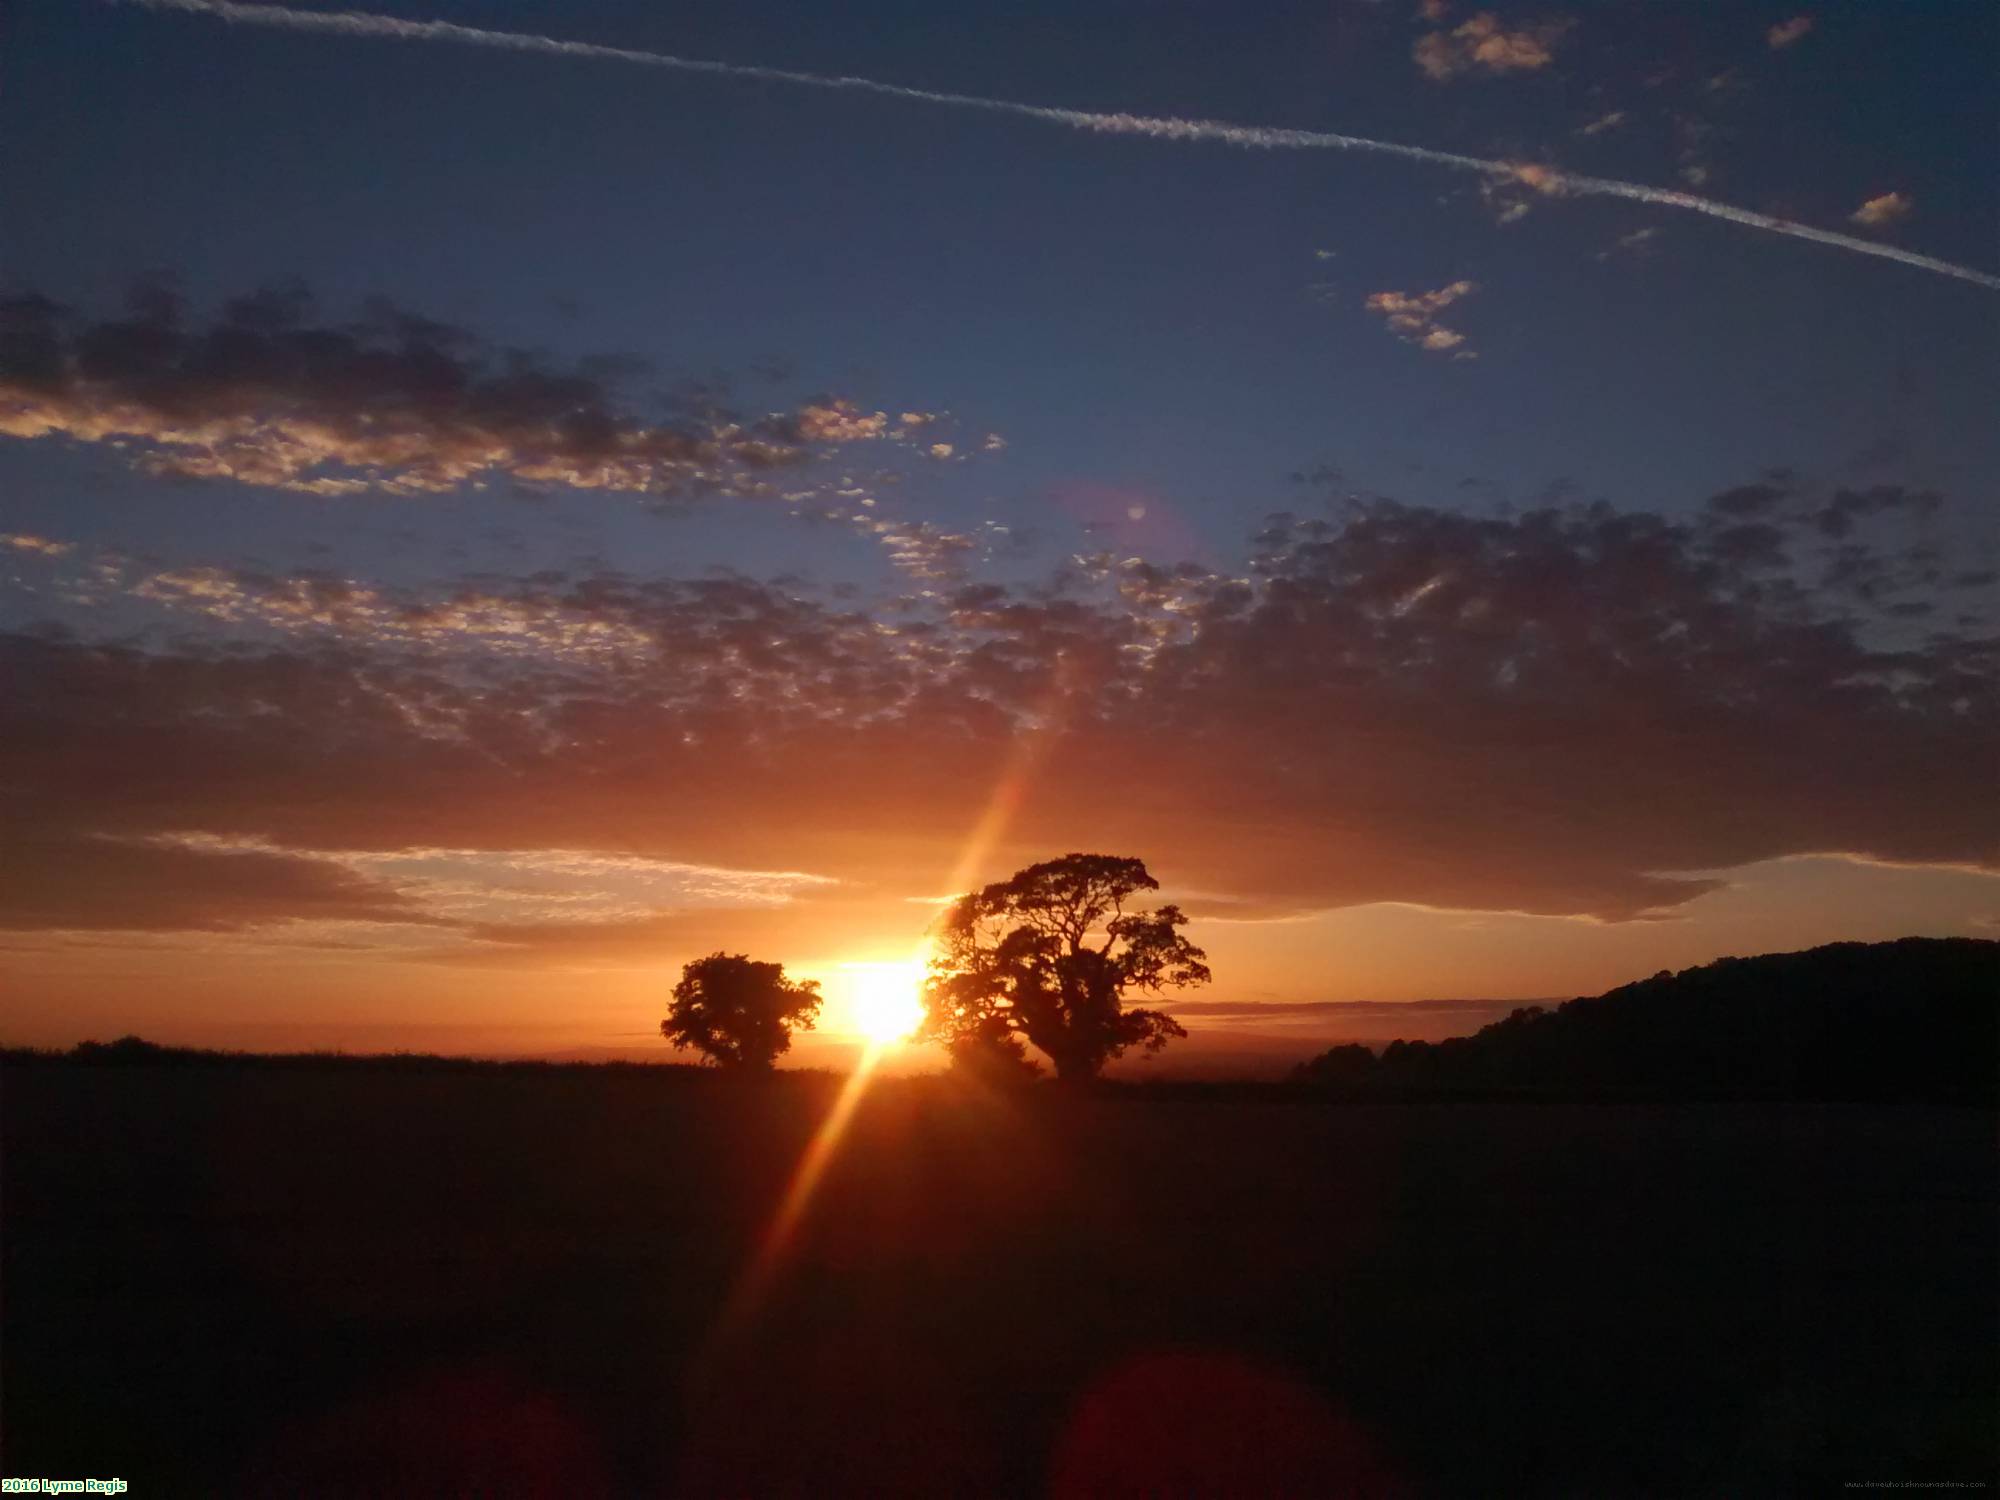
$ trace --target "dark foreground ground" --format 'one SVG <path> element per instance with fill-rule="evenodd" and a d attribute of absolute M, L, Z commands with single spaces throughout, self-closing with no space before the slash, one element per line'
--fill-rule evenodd
<path fill-rule="evenodd" d="M 1997 1401 L 1993 1118 L 1981 1110 L 1710 1105 L 1330 1104 L 1280 1093 L 1194 1098 L 977 1097 L 937 1080 L 881 1083 L 870 1094 L 789 1256 L 737 1326 L 717 1321 L 838 1081 L 793 1076 L 746 1088 L 677 1071 L 415 1072 L 30 1065 L 4 1071 L 4 1472 L 125 1478 L 134 1496 L 254 1494 L 1372 1493 L 1458 1495 L 1823 1494 L 1866 1481 L 1992 1481 Z"/>

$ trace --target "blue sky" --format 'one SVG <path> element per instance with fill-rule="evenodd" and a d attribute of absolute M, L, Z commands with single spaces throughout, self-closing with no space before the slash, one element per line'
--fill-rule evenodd
<path fill-rule="evenodd" d="M 5 105 L 18 150 L 3 168 L 10 215 L 0 261 L 14 281 L 90 307 L 110 303 L 140 271 L 172 270 L 197 300 L 299 276 L 334 310 L 376 294 L 509 345 L 643 355 L 665 381 L 736 371 L 751 400 L 838 389 L 868 407 L 948 409 L 1013 446 L 977 483 L 926 475 L 942 506 L 983 502 L 1035 516 L 1052 484 L 1075 480 L 1156 490 L 1226 549 L 1266 510 L 1297 501 L 1286 474 L 1330 462 L 1360 486 L 1451 505 L 1467 479 L 1521 504 L 1562 479 L 1626 503 L 1684 508 L 1773 464 L 1842 477 L 1857 454 L 1888 438 L 1909 445 L 1896 479 L 1974 491 L 1993 476 L 1991 298 L 1929 276 L 1637 204 L 1559 201 L 1497 227 L 1473 180 L 1400 162 L 1107 138 L 883 100 L 431 45 L 284 35 L 187 16 L 85 6 L 24 10 Z M 1331 129 L 1676 185 L 1681 137 L 1697 125 L 1716 196 L 1834 226 L 1878 192 L 1905 192 L 1918 207 L 1897 234 L 1944 259 L 1990 259 L 1995 192 L 1968 149 L 2000 124 L 1981 66 L 2000 24 L 1980 5 L 1829 8 L 1797 44 L 1768 47 L 1773 7 L 1586 8 L 1543 70 L 1431 82 L 1407 58 L 1428 25 L 1395 6 L 853 9 L 456 5 L 417 14 L 675 52 L 1052 103 Z M 1422 358 L 1387 336 L 1361 304 L 1373 291 L 1433 289 L 1465 277 L 1479 286 L 1461 310 L 1477 364 Z M 790 388 L 745 375 L 760 360 L 790 367 Z M 1574 132 L 1616 110 L 1628 121 L 1592 138 Z M 1652 228 L 1642 259 L 1616 243 Z"/>

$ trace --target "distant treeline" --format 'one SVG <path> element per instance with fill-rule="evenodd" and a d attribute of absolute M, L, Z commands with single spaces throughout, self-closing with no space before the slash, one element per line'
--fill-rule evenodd
<path fill-rule="evenodd" d="M 621 1072 L 650 1075 L 712 1076 L 713 1071 L 696 1064 L 669 1061 L 647 1062 L 616 1059 L 592 1062 L 529 1058 L 483 1058 L 407 1052 L 383 1053 L 350 1053 L 338 1051 L 267 1053 L 168 1046 L 127 1035 L 110 1042 L 84 1041 L 69 1049 L 0 1048 L 0 1065 L 80 1065 L 108 1067 L 217 1067 L 295 1071 L 359 1069 L 420 1073 L 549 1074 Z"/>
<path fill-rule="evenodd" d="M 1796 953 L 1725 959 L 1622 986 L 1598 997 L 1574 999 L 1555 1008 L 1525 1007 L 1471 1036 L 1436 1043 L 1395 1041 L 1378 1055 L 1359 1043 L 1337 1046 L 1297 1068 L 1293 1081 L 1344 1096 L 1370 1098 L 1424 1096 L 1621 1097 L 1663 1099 L 1914 1101 L 1992 1104 L 2000 1100 L 2000 941 L 1909 938 L 1876 944 L 1838 943 Z"/>

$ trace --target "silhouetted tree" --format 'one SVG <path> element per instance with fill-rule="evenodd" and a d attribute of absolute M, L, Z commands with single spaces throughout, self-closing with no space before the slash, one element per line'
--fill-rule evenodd
<path fill-rule="evenodd" d="M 1337 1045 L 1296 1067 L 1292 1075 L 1296 1081 L 1345 1086 L 1365 1085 L 1374 1075 L 1377 1062 L 1374 1052 L 1361 1043 L 1346 1043 Z"/>
<path fill-rule="evenodd" d="M 989 1083 L 1006 1085 L 1032 1083 L 1042 1072 L 1041 1065 L 1027 1055 L 1026 1047 L 1005 1016 L 995 1013 L 960 1027 L 946 1042 L 946 1049 L 953 1067 Z"/>
<path fill-rule="evenodd" d="M 954 1055 L 968 1062 L 1025 1061 L 1022 1038 L 1050 1057 L 1061 1080 L 1078 1083 L 1096 1076 L 1105 1062 L 1135 1045 L 1154 1051 L 1186 1032 L 1171 1017 L 1151 1009 L 1125 1009 L 1124 993 L 1200 984 L 1211 979 L 1204 953 L 1177 932 L 1187 919 L 1175 905 L 1129 912 L 1125 903 L 1135 892 L 1159 889 L 1139 859 L 1072 854 L 1028 868 L 956 901 L 945 916 L 925 987 L 925 1035 L 944 1042 Z"/>
<path fill-rule="evenodd" d="M 661 1024 L 662 1034 L 678 1048 L 696 1048 L 721 1067 L 767 1070 L 790 1046 L 792 1028 L 813 1029 L 822 1002 L 816 981 L 792 981 L 785 976 L 782 964 L 753 961 L 746 956 L 717 953 L 686 964 L 673 992 L 669 1015 Z"/>

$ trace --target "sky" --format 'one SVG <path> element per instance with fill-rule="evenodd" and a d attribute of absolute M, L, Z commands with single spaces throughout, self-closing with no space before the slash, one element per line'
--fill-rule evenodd
<path fill-rule="evenodd" d="M 1178 1009 L 1211 1055 L 1468 1032 L 1523 1000 L 1567 997 L 1716 957 L 1909 934 L 1999 935 L 2000 180 L 1993 171 L 2000 13 L 1987 3 L 1475 6 L 1457 3 L 808 5 L 449 0 L 377 10 L 32 0 L 11 10 L 0 68 L 0 270 L 1 1040 L 47 1046 L 125 1033 L 204 1045 L 649 1056 L 679 966 L 718 949 L 783 961 L 829 997 L 803 1061 L 837 1057 L 876 965 L 907 962 L 951 895 L 1070 849 L 1143 857 L 1209 954 L 1216 982 Z"/>

